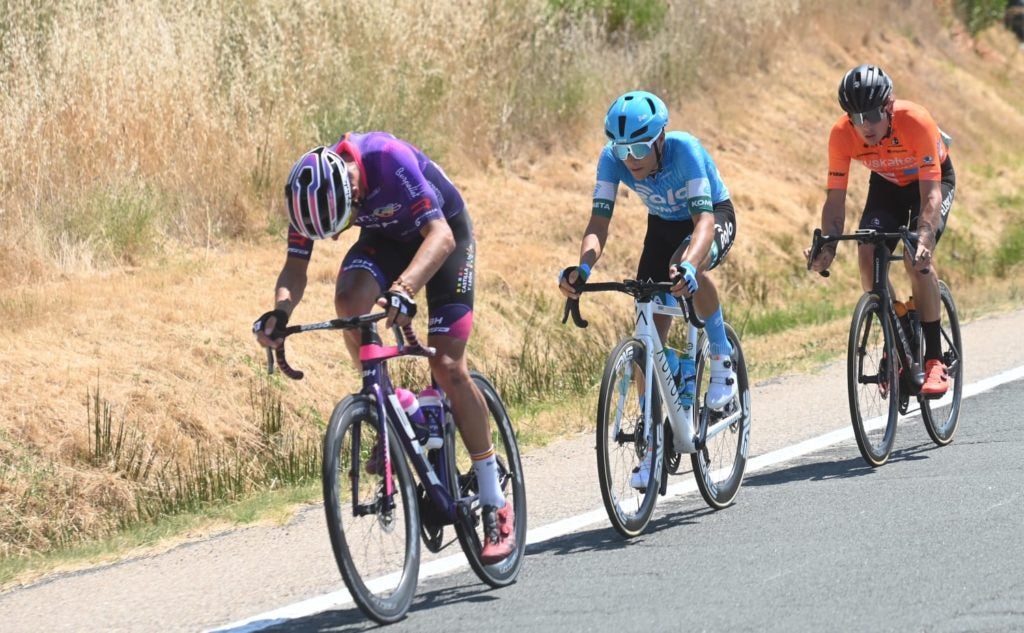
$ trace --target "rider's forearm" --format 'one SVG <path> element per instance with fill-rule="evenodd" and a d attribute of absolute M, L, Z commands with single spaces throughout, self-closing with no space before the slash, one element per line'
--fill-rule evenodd
<path fill-rule="evenodd" d="M 447 226 L 432 227 L 407 267 L 400 275 L 403 290 L 407 290 L 415 294 L 432 278 L 455 249 L 455 239 L 450 229 L 446 230 Z"/>
<path fill-rule="evenodd" d="M 845 198 L 846 194 L 845 190 L 841 190 L 834 189 L 828 191 L 826 200 L 822 208 L 821 221 L 821 228 L 823 233 L 827 235 L 837 235 L 843 232 L 845 221 Z"/>
<path fill-rule="evenodd" d="M 687 261 L 698 269 L 703 269 L 707 260 L 714 238 L 715 223 L 713 214 L 703 212 L 697 222 L 687 248 L 682 252 L 677 251 L 676 255 L 673 259 L 672 264 Z"/>
<path fill-rule="evenodd" d="M 609 219 L 596 216 L 592 216 L 581 242 L 580 251 L 580 263 L 584 263 L 589 266 L 593 267 L 601 256 L 605 244 L 608 236 L 608 231 Z"/>
<path fill-rule="evenodd" d="M 924 236 L 928 236 L 934 240 L 936 230 L 939 225 L 940 220 L 941 198 L 941 185 L 937 182 L 921 182 L 921 209 L 916 229 L 919 235 Z"/>
<path fill-rule="evenodd" d="M 283 310 L 290 315 L 302 298 L 307 281 L 305 273 L 293 269 L 286 264 L 279 275 L 275 289 L 275 309 Z"/>

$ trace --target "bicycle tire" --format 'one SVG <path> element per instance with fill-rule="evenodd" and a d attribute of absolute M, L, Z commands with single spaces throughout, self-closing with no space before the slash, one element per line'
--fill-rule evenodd
<path fill-rule="evenodd" d="M 651 519 L 659 492 L 662 461 L 659 457 L 663 440 L 663 423 L 650 425 L 650 420 L 644 420 L 638 383 L 645 384 L 644 365 L 647 355 L 645 345 L 636 338 L 626 338 L 619 342 L 608 358 L 602 378 L 597 413 L 597 458 L 598 476 L 603 502 L 612 526 L 624 537 L 631 538 L 643 532 Z M 635 489 L 630 484 L 634 469 L 638 469 L 646 452 L 650 452 L 652 457 L 647 484 L 643 489 Z"/>
<path fill-rule="evenodd" d="M 942 352 L 942 360 L 946 366 L 949 385 L 946 396 L 938 400 L 929 399 L 922 395 L 918 398 L 926 430 L 935 444 L 941 446 L 948 445 L 953 439 L 958 428 L 963 386 L 963 352 L 960 328 L 957 310 L 950 290 L 944 282 L 938 281 L 941 301 L 940 321 Z"/>
<path fill-rule="evenodd" d="M 379 427 L 376 405 L 366 396 L 350 396 L 338 404 L 332 413 L 324 439 L 323 452 L 323 490 L 328 530 L 335 559 L 345 583 L 354 601 L 367 616 L 381 624 L 393 623 L 404 617 L 412 603 L 417 583 L 420 558 L 419 514 L 414 478 L 397 441 L 389 441 L 393 477 L 395 481 L 394 509 L 390 512 L 381 512 L 383 477 L 366 465 L 376 447 Z M 357 482 L 362 512 L 358 517 L 351 504 L 353 479 Z M 388 439 L 398 437 L 392 428 Z"/>
<path fill-rule="evenodd" d="M 478 521 L 479 501 L 474 502 L 472 521 L 457 520 L 455 525 L 457 537 L 471 568 L 484 583 L 495 588 L 506 586 L 514 582 L 520 572 L 525 555 L 527 528 L 527 506 L 524 476 L 515 432 L 505 406 L 499 394 L 487 378 L 473 370 L 470 377 L 483 396 L 486 403 L 491 425 L 491 434 L 498 462 L 499 481 L 507 503 L 513 503 L 515 549 L 508 557 L 494 564 L 485 564 L 480 557 L 483 541 L 482 521 Z M 455 498 L 462 498 L 479 493 L 470 464 L 462 469 L 465 474 L 455 477 Z M 455 456 L 454 437 L 448 453 Z"/>
<path fill-rule="evenodd" d="M 710 372 L 706 371 L 710 350 L 708 338 L 702 334 L 698 343 L 698 355 L 696 360 L 697 382 L 697 393 L 694 403 L 700 403 L 698 413 L 706 429 L 725 416 L 739 413 L 739 418 L 715 436 L 707 440 L 702 449 L 690 455 L 697 486 L 706 503 L 712 508 L 723 509 L 732 503 L 741 486 L 747 460 L 751 419 L 751 403 L 748 374 L 740 341 L 734 330 L 729 324 L 725 324 L 726 335 L 733 349 L 732 359 L 737 377 L 737 395 L 733 402 L 717 411 L 711 411 L 705 406 L 700 395 L 705 392 L 709 384 Z"/>
<path fill-rule="evenodd" d="M 851 419 L 858 448 L 864 460 L 872 467 L 882 466 L 889 459 L 893 446 L 899 413 L 900 386 L 899 375 L 899 360 L 893 331 L 879 296 L 866 292 L 859 300 L 854 311 L 850 330 L 847 360 L 848 391 Z"/>

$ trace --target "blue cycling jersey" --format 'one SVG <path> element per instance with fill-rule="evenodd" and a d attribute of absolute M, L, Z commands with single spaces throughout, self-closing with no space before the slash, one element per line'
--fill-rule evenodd
<path fill-rule="evenodd" d="M 729 192 L 721 178 L 713 160 L 698 140 L 687 132 L 673 131 L 667 133 L 663 149 L 662 170 L 640 181 L 635 179 L 623 161 L 616 158 L 611 151 L 611 143 L 605 146 L 598 161 L 596 182 L 593 198 L 593 214 L 611 218 L 620 182 L 635 191 L 647 207 L 650 214 L 672 221 L 695 219 L 699 213 L 713 211 L 714 205 L 730 198 Z"/>

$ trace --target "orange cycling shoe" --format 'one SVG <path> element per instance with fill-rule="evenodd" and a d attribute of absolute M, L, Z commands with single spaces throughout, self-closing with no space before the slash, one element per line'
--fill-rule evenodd
<path fill-rule="evenodd" d="M 923 395 L 937 397 L 945 394 L 948 389 L 948 380 L 947 369 L 943 362 L 939 359 L 930 359 L 926 361 L 925 370 L 925 380 L 920 390 Z"/>
<path fill-rule="evenodd" d="M 515 550 L 516 544 L 513 529 L 515 521 L 511 502 L 507 502 L 501 509 L 493 506 L 484 506 L 482 515 L 485 537 L 485 543 L 482 549 L 480 558 L 483 563 L 488 565 L 497 563 L 508 557 Z"/>

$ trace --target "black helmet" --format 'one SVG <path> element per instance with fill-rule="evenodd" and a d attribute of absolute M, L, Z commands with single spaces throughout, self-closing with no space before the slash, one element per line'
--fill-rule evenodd
<path fill-rule="evenodd" d="M 892 82 L 890 78 L 881 68 L 871 65 L 862 64 L 848 71 L 843 78 L 838 88 L 838 99 L 841 106 L 847 113 L 862 113 L 877 109 L 884 106 L 892 93 Z"/>

